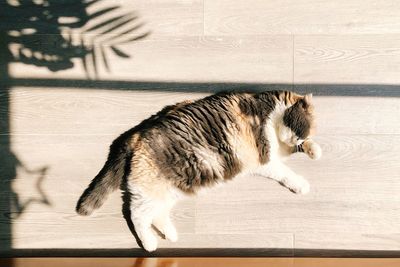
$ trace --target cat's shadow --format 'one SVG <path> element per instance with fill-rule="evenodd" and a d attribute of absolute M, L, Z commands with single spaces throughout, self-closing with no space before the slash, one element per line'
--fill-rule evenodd
<path fill-rule="evenodd" d="M 123 200 L 122 210 L 123 216 L 127 223 L 128 227 L 135 239 L 138 245 L 142 248 L 143 248 L 142 242 L 138 236 L 131 218 L 131 208 L 130 210 L 131 202 L 131 198 L 132 194 L 129 190 L 126 179 L 123 179 L 123 181 L 120 188 L 122 191 L 122 202 Z"/>

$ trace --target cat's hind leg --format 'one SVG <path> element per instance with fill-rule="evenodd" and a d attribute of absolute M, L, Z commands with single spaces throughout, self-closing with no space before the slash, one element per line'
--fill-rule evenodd
<path fill-rule="evenodd" d="M 308 181 L 301 176 L 292 171 L 292 170 L 280 161 L 276 160 L 268 163 L 265 165 L 260 167 L 254 171 L 255 174 L 263 176 L 277 181 L 281 184 L 290 189 L 293 193 L 305 194 L 309 192 L 310 188 Z"/>
<path fill-rule="evenodd" d="M 150 252 L 155 251 L 158 245 L 158 241 L 156 236 L 151 226 L 156 213 L 157 203 L 150 197 L 144 193 L 138 185 L 132 185 L 130 182 L 131 204 L 131 218 L 135 228 L 135 230 L 142 243 L 144 249 Z"/>
<path fill-rule="evenodd" d="M 176 242 L 178 239 L 178 235 L 175 227 L 172 222 L 170 215 L 171 210 L 174 204 L 175 204 L 175 200 L 170 198 L 168 198 L 162 203 L 158 206 L 157 213 L 154 218 L 153 221 L 153 225 L 164 235 L 166 239 L 170 240 L 172 242 Z"/>

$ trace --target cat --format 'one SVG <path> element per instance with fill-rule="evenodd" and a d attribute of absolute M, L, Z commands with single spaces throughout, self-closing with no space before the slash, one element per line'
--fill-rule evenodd
<path fill-rule="evenodd" d="M 125 180 L 131 195 L 131 218 L 144 249 L 148 251 L 156 251 L 158 242 L 151 226 L 155 227 L 170 241 L 177 241 L 178 235 L 170 217 L 170 211 L 177 200 L 182 196 L 195 194 L 201 188 L 212 186 L 218 183 L 229 180 L 240 174 L 249 174 L 260 175 L 277 181 L 295 193 L 306 194 L 309 190 L 309 183 L 301 176 L 295 173 L 284 164 L 283 160 L 293 153 L 300 152 L 306 153 L 311 159 L 318 159 L 321 155 L 321 148 L 312 138 L 315 128 L 312 99 L 312 94 L 303 96 L 290 91 L 268 91 L 260 93 L 237 93 L 233 92 L 219 93 L 194 101 L 186 101 L 167 107 L 121 135 L 112 143 L 106 163 L 81 196 L 77 204 L 76 211 L 82 215 L 88 215 L 101 206 L 109 193 L 119 188 Z"/>

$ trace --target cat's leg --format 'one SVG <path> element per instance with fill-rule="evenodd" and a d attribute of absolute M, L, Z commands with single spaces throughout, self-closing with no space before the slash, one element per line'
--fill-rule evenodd
<path fill-rule="evenodd" d="M 292 170 L 280 161 L 276 160 L 268 163 L 265 165 L 259 168 L 254 173 L 277 181 L 283 185 L 288 188 L 293 192 L 301 194 L 305 194 L 309 192 L 310 188 L 308 181 L 301 176 L 292 171 Z"/>
<path fill-rule="evenodd" d="M 156 236 L 151 228 L 152 222 L 155 216 L 156 208 L 156 204 L 154 200 L 144 194 L 142 190 L 136 185 L 130 185 L 131 199 L 131 218 L 135 228 L 135 230 L 142 243 L 144 249 L 150 252 L 157 250 L 158 241 Z"/>
<path fill-rule="evenodd" d="M 306 139 L 301 145 L 300 147 L 302 151 L 303 152 L 307 154 L 311 159 L 317 160 L 321 157 L 322 153 L 322 149 L 321 148 L 316 142 L 311 139 Z"/>
<path fill-rule="evenodd" d="M 175 201 L 171 199 L 168 199 L 158 207 L 157 212 L 153 220 L 153 224 L 165 237 L 167 239 L 175 243 L 178 239 L 178 235 L 175 227 L 172 222 L 170 215 L 171 210 L 173 206 L 175 203 Z"/>

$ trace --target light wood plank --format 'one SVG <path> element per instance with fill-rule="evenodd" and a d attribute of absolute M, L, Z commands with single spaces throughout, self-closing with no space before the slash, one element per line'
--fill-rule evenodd
<path fill-rule="evenodd" d="M 43 258 L 37 257 L 35 258 L 24 258 L 0 259 L 0 263 L 5 264 L 5 267 L 12 263 L 12 267 L 35 267 L 39 265 L 45 267 L 50 267 L 56 265 L 60 267 L 85 266 L 95 265 L 99 267 L 112 267 L 116 265 L 123 267 L 134 266 L 140 267 L 171 266 L 216 267 L 228 266 L 235 267 L 263 267 L 267 266 L 284 267 L 334 267 L 338 266 L 347 267 L 359 266 L 372 267 L 378 266 L 397 267 L 400 262 L 400 258 L 309 258 L 299 258 L 287 257 L 283 258 L 273 257 L 269 258 L 265 257 L 249 258 L 250 257 L 243 258 L 231 257 L 217 258 L 213 257 L 191 258 L 180 257 L 174 258 L 167 257 L 161 258 L 99 258 L 79 258 L 75 257 L 63 258 Z"/>
<path fill-rule="evenodd" d="M 181 257 L 173 258 L 169 257 L 157 258 L 103 258 L 79 258 L 75 257 L 61 258 L 52 258 L 48 257 L 44 258 L 37 257 L 35 258 L 24 258 L 0 259 L 0 263 L 5 264 L 5 267 L 12 263 L 12 267 L 34 267 L 39 265 L 45 267 L 50 267 L 56 265 L 60 267 L 85 266 L 95 265 L 101 267 L 112 267 L 116 265 L 123 267 L 134 266 L 140 267 L 153 266 L 178 266 L 211 267 L 231 266 L 232 267 L 263 267 L 267 266 L 284 267 L 333 267 L 337 266 L 348 267 L 359 266 L 372 267 L 376 266 L 397 267 L 400 262 L 400 258 L 309 258 L 299 258 L 287 257 L 283 258 L 273 257 L 269 258 L 265 257 L 250 258 L 248 257 L 244 258 L 230 257 L 218 258 L 214 257 L 210 258 L 205 257 L 199 258 L 189 258 Z"/>
<path fill-rule="evenodd" d="M 54 2 L 50 3 L 50 14 L 60 16 L 56 11 L 65 10 L 71 10 L 71 13 L 65 13 L 78 18 L 82 21 L 88 22 L 82 28 L 86 30 L 118 15 L 120 16 L 130 14 L 135 15 L 134 19 L 125 24 L 119 23 L 124 20 L 111 21 L 108 25 L 115 26 L 119 24 L 119 27 L 110 32 L 115 32 L 122 33 L 124 30 L 117 31 L 126 26 L 135 26 L 143 23 L 155 35 L 198 35 L 203 33 L 203 0 L 180 1 L 174 0 L 153 0 L 149 1 L 139 0 L 121 0 L 117 1 L 109 0 L 102 1 L 98 1 L 86 8 L 85 5 L 78 2 Z M 44 11 L 43 5 L 30 2 L 23 2 L 15 12 L 18 16 L 18 20 L 10 21 L 6 21 L 16 27 L 27 27 L 23 19 L 29 19 L 33 12 L 26 12 L 33 10 Z M 55 33 L 54 28 L 51 28 L 53 21 L 42 18 L 40 25 L 40 33 L 47 34 Z M 111 28 L 104 25 L 102 27 L 98 27 L 97 32 L 103 32 Z M 0 5 L 1 9 L 9 8 L 10 4 L 3 1 Z M 100 16 L 91 17 L 94 13 L 106 10 L 109 12 L 103 12 Z M 72 22 L 64 18 L 58 22 L 64 23 Z M 74 30 L 81 30 L 74 25 Z M 112 6 L 113 10 L 107 10 Z M 91 30 L 90 33 L 97 31 Z"/>
<path fill-rule="evenodd" d="M 277 250 L 282 249 L 282 254 L 292 255 L 293 243 L 293 235 L 289 233 L 256 233 L 252 234 L 221 234 L 213 235 L 204 234 L 188 235 L 190 234 L 181 235 L 180 241 L 173 244 L 162 242 L 162 247 L 176 248 L 180 248 L 211 249 L 209 248 L 216 249 L 275 249 Z"/>
<path fill-rule="evenodd" d="M 362 34 L 385 33 L 400 33 L 400 25 L 398 20 L 400 3 L 394 0 L 388 1 L 369 0 L 365 1 L 355 0 L 342 0 L 333 2 L 329 2 L 322 0 L 302 0 L 268 1 L 260 0 L 248 2 L 244 0 L 232 2 L 228 0 L 221 1 L 205 0 L 204 19 L 205 34 L 212 35 L 269 34 Z"/>
<path fill-rule="evenodd" d="M 296 195 L 272 181 L 261 177 L 245 177 L 206 193 L 197 200 L 196 232 L 232 233 L 237 232 L 286 232 L 307 234 L 313 232 L 350 233 L 375 233 L 388 234 L 397 232 L 400 221 L 397 210 L 400 200 L 397 196 L 398 189 L 397 182 L 400 173 L 399 156 L 397 152 L 399 144 L 390 136 L 331 136 L 321 137 L 317 140 L 323 145 L 324 155 L 320 161 L 314 162 L 302 156 L 296 157 L 288 163 L 296 172 L 303 175 L 311 182 L 311 192 L 307 195 Z"/>
<path fill-rule="evenodd" d="M 9 115 L 5 114 L 6 110 L 0 108 L 0 117 L 10 116 L 11 128 L 11 134 L 16 135 L 24 134 L 33 135 L 44 134 L 75 135 L 79 134 L 90 135 L 111 135 L 115 137 L 134 126 L 158 111 L 166 105 L 173 104 L 186 99 L 196 99 L 206 96 L 206 93 L 194 92 L 189 93 L 173 92 L 157 92 L 150 90 L 145 91 L 115 90 L 99 90 L 93 91 L 93 89 L 81 90 L 60 88 L 56 90 L 49 88 L 23 88 L 19 87 L 11 90 L 11 111 Z M 400 110 L 400 98 L 348 97 L 314 97 L 315 110 L 317 126 L 317 135 L 346 134 L 400 134 L 400 116 L 388 116 L 388 114 L 397 114 Z"/>
<path fill-rule="evenodd" d="M 74 138 L 71 136 L 66 140 L 59 136 L 27 136 L 21 135 L 14 138 L 12 149 L 16 155 L 26 167 L 32 170 L 42 167 L 49 168 L 40 186 L 50 204 L 31 203 L 24 209 L 22 214 L 12 220 L 13 249 L 97 249 L 106 247 L 122 249 L 138 247 L 121 214 L 122 201 L 118 193 L 112 194 L 102 208 L 89 217 L 82 217 L 75 214 L 74 208 L 77 200 L 84 189 L 103 164 L 105 153 L 98 153 L 98 149 L 107 151 L 108 136 L 79 136 Z M 268 233 L 261 235 L 223 235 L 219 236 L 199 235 L 194 233 L 195 219 L 195 204 L 196 198 L 188 198 L 181 201 L 173 210 L 172 217 L 181 237 L 179 243 L 174 244 L 164 241 L 160 243 L 160 248 L 189 249 L 196 249 L 211 248 L 220 249 L 235 248 L 250 249 L 254 248 L 265 249 L 284 249 L 280 255 L 292 255 L 291 249 L 293 243 L 292 234 Z M 26 203 L 30 199 L 40 200 L 43 196 L 36 187 L 40 174 L 30 173 L 19 166 L 16 176 L 11 183 L 13 192 L 17 192 L 20 204 Z M 0 205 L 1 213 L 8 212 L 9 207 Z M 86 147 L 86 154 L 82 150 L 82 146 Z M 220 250 L 221 254 L 230 252 Z M 260 239 L 255 243 L 256 236 Z M 78 245 L 75 240 L 80 240 Z"/>
<path fill-rule="evenodd" d="M 174 36 L 180 36 L 203 35 L 203 1 L 201 0 L 180 1 L 174 0 L 153 0 L 149 1 L 143 0 L 124 0 L 123 6 L 130 7 L 137 10 L 142 16 L 147 26 L 151 31 L 153 36 L 165 35 Z"/>
<path fill-rule="evenodd" d="M 12 220 L 5 219 L 2 223 L 12 223 L 13 248 L 79 248 L 101 248 L 105 247 L 124 248 L 138 247 L 122 215 L 122 202 L 120 193 L 115 193 L 111 195 L 102 208 L 89 217 L 83 217 L 75 214 L 75 205 L 80 195 L 100 169 L 104 162 L 108 144 L 109 136 L 94 136 L 94 138 L 68 138 L 67 140 L 57 135 L 44 137 L 27 136 L 20 144 L 17 140 L 13 140 L 12 150 L 23 166 L 16 166 L 16 177 L 0 177 L 5 186 L 6 179 L 12 179 L 10 188 L 2 188 L 5 197 L 12 197 L 13 207 L 17 202 L 21 208 L 13 208 L 4 205 L 4 200 L 0 204 L 0 213 L 8 218 L 11 216 Z M 181 234 L 194 233 L 194 199 L 187 199 L 180 202 L 171 215 Z M 48 169 L 41 180 L 42 174 L 36 171 L 44 167 Z M 17 194 L 18 199 L 7 193 L 11 190 Z M 86 147 L 88 153 L 83 153 L 82 146 Z M 42 202 L 46 199 L 48 204 Z M 3 144 L 0 149 L 5 149 Z M 98 148 L 105 151 L 99 152 Z M 9 215 L 10 209 L 13 214 Z M 24 152 L 20 150 L 29 149 Z M 75 241 L 83 239 L 77 243 Z"/>
<path fill-rule="evenodd" d="M 295 36 L 294 78 L 294 82 L 298 84 L 312 84 L 316 83 L 331 84 L 376 84 L 380 85 L 389 84 L 399 84 L 400 78 L 398 74 L 400 70 L 400 35 L 394 35 L 320 35 L 312 36 Z"/>
<path fill-rule="evenodd" d="M 172 0 L 153 0 L 149 1 L 141 0 L 118 0 L 118 6 L 120 7 L 119 14 L 130 12 L 137 15 L 137 19 L 127 24 L 120 27 L 116 32 L 123 32 L 124 26 L 125 29 L 141 24 L 149 31 L 150 31 L 152 36 L 160 36 L 164 35 L 171 36 L 182 36 L 203 35 L 203 1 L 201 0 L 182 1 Z M 115 6 L 115 2 L 111 0 L 103 0 L 93 5 L 88 8 L 88 13 L 92 14 L 104 8 Z M 101 20 L 97 19 L 91 19 L 85 27 L 88 28 L 96 24 L 100 21 L 104 21 L 117 13 L 116 11 L 100 16 Z"/>
<path fill-rule="evenodd" d="M 314 97 L 315 113 L 317 129 L 317 135 L 373 134 L 400 134 L 400 117 L 387 114 L 397 114 L 400 110 L 400 98 L 355 97 L 341 97 L 333 96 L 331 97 Z M 311 88 L 307 92 L 313 92 Z"/>
<path fill-rule="evenodd" d="M 99 66 L 98 79 L 106 79 L 132 81 L 177 81 L 198 82 L 202 81 L 237 82 L 292 83 L 292 55 L 293 49 L 291 36 L 278 36 L 230 37 L 204 37 L 200 36 L 166 37 L 161 37 L 146 39 L 120 47 L 132 55 L 132 59 L 122 59 L 113 54 L 108 56 L 112 72 L 108 73 L 103 67 Z M 55 73 L 44 68 L 18 63 L 10 64 L 10 77 L 37 78 L 57 78 L 61 79 L 72 78 L 85 78 L 85 72 L 80 61 L 75 59 L 73 68 Z M 90 72 L 93 72 L 93 67 L 89 66 Z"/>
<path fill-rule="evenodd" d="M 116 208 L 121 209 L 115 197 L 111 198 L 109 202 L 101 210 L 90 217 L 80 217 L 74 214 L 73 209 L 62 212 L 58 207 L 69 198 L 62 198 L 58 193 L 58 201 L 53 194 L 52 209 L 37 206 L 33 207 L 16 220 L 13 221 L 13 249 L 52 249 L 56 248 L 61 249 L 90 249 L 113 248 L 121 249 L 126 248 L 138 248 L 136 241 L 128 229 L 125 222 L 117 212 L 110 210 Z M 179 242 L 173 243 L 160 239 L 160 248 L 179 249 L 207 249 L 211 248 L 216 249 L 256 249 L 291 249 L 293 246 L 293 234 L 270 233 L 249 235 L 233 234 L 219 235 L 195 234 L 189 230 L 187 224 L 185 231 L 185 226 L 182 220 L 182 202 L 175 209 L 173 219 L 179 231 Z M 190 217 L 191 221 L 194 222 L 194 218 Z M 288 254 L 284 250 L 282 254 Z M 190 210 L 193 212 L 193 205 Z"/>
<path fill-rule="evenodd" d="M 145 255 L 139 248 L 122 215 L 121 193 L 114 193 L 100 210 L 90 217 L 81 217 L 75 214 L 74 207 L 79 196 L 104 163 L 109 145 L 116 136 L 168 105 L 187 99 L 199 98 L 217 90 L 255 86 L 259 90 L 272 84 L 283 84 L 274 89 L 294 89 L 316 93 L 315 101 L 318 132 L 316 139 L 325 152 L 321 161 L 313 162 L 301 154 L 287 162 L 295 171 L 309 179 L 313 191 L 304 196 L 295 195 L 276 183 L 261 177 L 244 177 L 181 201 L 171 214 L 181 236 L 179 242 L 174 244 L 164 240 L 160 242 L 160 256 L 172 253 L 207 253 L 233 256 L 232 253 L 254 253 L 267 256 L 269 252 L 285 256 L 333 253 L 337 250 L 353 255 L 354 250 L 400 252 L 399 226 L 400 154 L 400 116 L 399 72 L 400 60 L 400 5 L 397 1 L 355 0 L 330 2 L 319 0 L 279 1 L 226 1 L 124 0 L 117 2 L 126 12 L 137 12 L 139 18 L 132 21 L 136 25 L 143 23 L 139 30 L 123 36 L 127 38 L 149 31 L 153 32 L 147 38 L 120 47 L 131 55 L 131 59 L 123 59 L 111 53 L 106 55 L 112 71 L 108 74 L 99 58 L 95 60 L 99 69 L 95 77 L 93 63 L 89 63 L 89 77 L 101 80 L 93 83 L 88 81 L 81 61 L 76 58 L 72 69 L 56 72 L 19 62 L 10 63 L 10 77 L 18 79 L 10 90 L 9 102 L 4 90 L 0 90 L 0 126 L 9 121 L 11 130 L 0 132 L 0 154 L 5 157 L 6 169 L 1 171 L 0 218 L 0 255 L 13 252 L 22 255 L 65 253 L 105 255 L 97 249 L 106 249 L 110 255 Z M 116 3 L 106 0 L 97 3 L 89 12 Z M 71 33 L 75 43 L 81 35 L 79 31 Z M 106 39 L 118 35 L 114 32 L 100 37 Z M 21 215 L 15 205 L 20 204 L 24 209 Z M 87 39 L 94 38 L 94 33 L 82 35 Z M 55 45 L 49 35 L 46 45 Z M 301 261 L 291 262 L 295 265 L 307 264 Z M 39 171 L 46 168 L 42 178 Z"/>
<path fill-rule="evenodd" d="M 295 238 L 295 247 L 301 250 L 313 250 L 320 251 L 314 255 L 323 254 L 323 250 L 341 250 L 343 251 L 348 250 L 349 256 L 352 252 L 356 254 L 357 252 L 355 248 L 362 250 L 381 252 L 398 251 L 400 250 L 400 235 L 397 233 L 383 234 L 379 231 L 375 233 L 346 233 L 342 232 L 326 233 L 316 232 L 296 233 Z M 299 251 L 299 255 L 301 255 L 301 251 Z"/>
<path fill-rule="evenodd" d="M 323 146 L 324 156 L 319 162 L 313 162 L 303 156 L 296 157 L 288 163 L 295 170 L 309 179 L 312 186 L 311 194 L 299 197 L 273 182 L 261 177 L 245 177 L 204 192 L 197 197 L 186 199 L 173 210 L 173 218 L 180 233 L 188 238 L 177 244 L 163 243 L 165 247 L 188 248 L 214 246 L 223 247 L 223 240 L 229 239 L 228 245 L 241 249 L 250 245 L 241 239 L 251 240 L 252 235 L 266 234 L 253 247 L 264 248 L 283 247 L 280 242 L 293 233 L 319 232 L 324 233 L 340 232 L 389 234 L 397 231 L 400 220 L 397 210 L 400 200 L 395 197 L 400 189 L 397 185 L 400 158 L 397 152 L 400 148 L 399 143 L 393 142 L 392 135 L 362 136 L 324 136 L 317 139 Z M 83 238 L 78 244 L 83 248 L 95 248 L 110 247 L 127 248 L 136 246 L 121 214 L 121 200 L 118 193 L 113 194 L 103 207 L 91 217 L 80 217 L 74 213 L 74 206 L 80 194 L 103 164 L 111 136 L 70 136 L 66 138 L 56 135 L 42 136 L 14 135 L 12 139 L 12 150 L 28 169 L 36 169 L 46 166 L 48 171 L 42 185 L 51 205 L 31 204 L 18 219 L 13 220 L 13 235 L 15 248 L 46 248 L 71 248 L 76 245 L 77 238 Z M 34 186 L 38 175 L 32 174 L 18 167 L 16 179 L 12 182 L 13 188 L 19 195 L 21 203 L 32 197 L 41 198 Z M 212 241 L 203 235 L 215 238 L 222 234 L 221 241 Z M 40 238 L 45 233 L 52 237 L 52 241 Z M 3 213 L 9 207 L 2 207 Z M 368 249 L 361 246 L 356 249 Z M 109 240 L 111 234 L 115 239 Z"/>
<path fill-rule="evenodd" d="M 131 128 L 139 123 L 144 119 L 159 111 L 162 107 L 188 99 L 198 98 L 206 95 L 197 93 L 185 94 L 174 92 L 164 92 L 158 93 L 150 92 L 121 91 L 103 90 L 94 92 L 93 90 L 59 89 L 31 89 L 14 89 L 10 92 L 12 97 L 10 120 L 12 123 L 11 130 L 13 134 L 50 134 L 67 135 L 71 134 L 98 135 L 112 135 L 116 137 L 123 132 Z"/>

